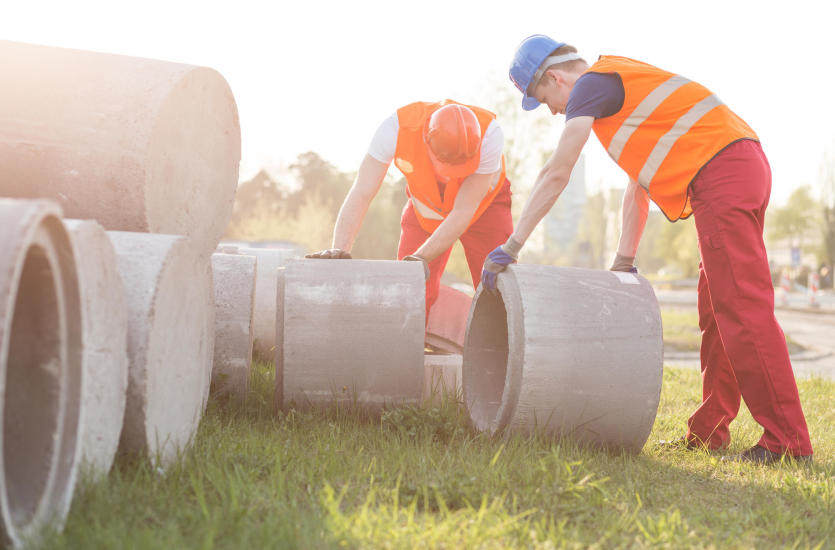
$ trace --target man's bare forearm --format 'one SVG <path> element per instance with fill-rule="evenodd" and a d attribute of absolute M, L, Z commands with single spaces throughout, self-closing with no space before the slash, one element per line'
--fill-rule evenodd
<path fill-rule="evenodd" d="M 356 178 L 340 209 L 334 228 L 332 248 L 350 251 L 370 205 L 379 190 L 389 165 L 378 161 L 369 155 L 366 155 L 361 165 Z"/>
<path fill-rule="evenodd" d="M 621 256 L 634 258 L 636 254 L 646 223 L 649 205 L 649 199 L 645 190 L 631 179 L 624 194 L 622 213 L 622 230 L 617 251 Z"/>

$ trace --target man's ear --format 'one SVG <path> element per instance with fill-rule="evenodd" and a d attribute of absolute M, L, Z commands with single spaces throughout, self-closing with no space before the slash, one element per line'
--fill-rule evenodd
<path fill-rule="evenodd" d="M 565 76 L 563 72 L 556 69 L 552 69 L 548 71 L 551 75 L 551 77 L 556 85 L 560 86 L 565 83 Z"/>

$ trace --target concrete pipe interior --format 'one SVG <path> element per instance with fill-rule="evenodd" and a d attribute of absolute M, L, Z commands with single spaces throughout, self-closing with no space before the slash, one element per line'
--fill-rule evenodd
<path fill-rule="evenodd" d="M 471 317 L 463 359 L 463 374 L 464 394 L 470 413 L 471 420 L 479 430 L 494 430 L 499 416 L 506 384 L 508 364 L 508 323 L 506 309 L 501 295 L 482 292 L 475 297 L 476 302 Z"/>
<path fill-rule="evenodd" d="M 10 336 L 9 352 L 5 392 L 3 438 L 5 476 L 12 520 L 16 525 L 24 525 L 32 519 L 47 487 L 52 458 L 55 453 L 57 425 L 59 421 L 61 363 L 61 308 L 55 286 L 55 274 L 45 250 L 39 246 L 31 246 L 27 253 L 20 278 L 20 284 L 16 298 Z"/>

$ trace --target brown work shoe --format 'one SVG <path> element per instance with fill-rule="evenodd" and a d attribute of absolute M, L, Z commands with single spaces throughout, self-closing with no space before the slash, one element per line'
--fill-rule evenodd
<path fill-rule="evenodd" d="M 721 461 L 726 462 L 739 462 L 761 464 L 771 464 L 783 462 L 796 461 L 800 463 L 810 463 L 812 460 L 812 455 L 798 455 L 782 454 L 770 451 L 766 448 L 759 445 L 755 445 L 749 449 L 737 455 L 730 455 L 722 457 Z"/>

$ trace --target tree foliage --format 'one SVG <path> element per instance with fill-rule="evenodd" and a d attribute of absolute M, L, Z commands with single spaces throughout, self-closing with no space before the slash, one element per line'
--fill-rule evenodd
<path fill-rule="evenodd" d="M 811 188 L 807 186 L 802 186 L 793 191 L 784 206 L 772 209 L 767 218 L 770 240 L 775 241 L 788 240 L 791 245 L 801 247 L 808 236 L 820 226 L 820 207 L 811 194 Z"/>
<path fill-rule="evenodd" d="M 263 171 L 239 185 L 231 220 L 225 238 L 250 241 L 269 240 L 284 240 L 298 243 L 312 251 L 330 247 L 334 226 L 339 209 L 353 182 L 355 174 L 342 172 L 313 152 L 308 152 L 299 156 L 278 181 Z M 406 200 L 402 182 L 385 181 L 368 211 L 352 251 L 356 258 L 394 259 L 399 236 L 399 214 Z"/>

